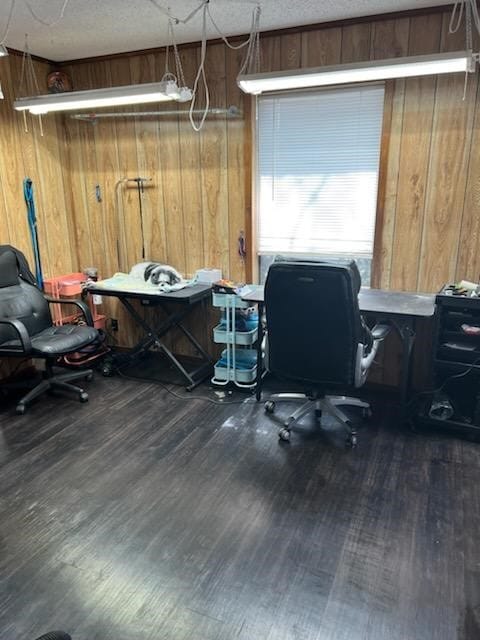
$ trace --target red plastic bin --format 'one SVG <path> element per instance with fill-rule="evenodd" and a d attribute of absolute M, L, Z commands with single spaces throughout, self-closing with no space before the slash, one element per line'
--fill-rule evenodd
<path fill-rule="evenodd" d="M 84 273 L 78 272 L 50 278 L 44 279 L 44 292 L 54 298 L 64 298 L 77 299 L 81 297 L 83 286 L 86 281 L 86 277 Z M 53 321 L 57 325 L 67 324 L 74 321 L 78 318 L 79 314 L 75 307 L 68 305 L 52 305 L 51 309 Z M 93 317 L 95 328 L 105 328 L 105 317 L 97 312 L 97 305 L 94 305 L 90 295 L 87 300 Z"/>

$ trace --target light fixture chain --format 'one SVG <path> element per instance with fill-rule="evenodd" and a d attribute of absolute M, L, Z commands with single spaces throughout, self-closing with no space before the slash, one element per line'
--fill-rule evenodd
<path fill-rule="evenodd" d="M 468 51 L 472 51 L 473 47 L 472 40 L 472 8 L 470 3 L 468 2 L 466 6 L 466 47 Z"/>
<path fill-rule="evenodd" d="M 180 56 L 176 45 L 174 42 L 174 51 L 176 66 L 177 75 L 178 83 L 180 87 L 185 87 L 186 85 L 183 68 Z"/>
<path fill-rule="evenodd" d="M 165 53 L 165 67 L 164 72 L 165 76 L 169 75 L 170 71 L 169 70 L 169 41 L 166 46 Z"/>

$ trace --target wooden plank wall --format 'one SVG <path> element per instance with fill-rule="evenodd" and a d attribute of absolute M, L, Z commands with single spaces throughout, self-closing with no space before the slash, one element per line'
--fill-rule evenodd
<path fill-rule="evenodd" d="M 40 135 L 38 119 L 27 116 L 28 131 L 25 131 L 23 115 L 13 110 L 12 103 L 19 91 L 22 61 L 21 56 L 11 55 L 0 59 L 0 76 L 4 98 L 0 103 L 0 244 L 11 244 L 22 250 L 32 261 L 32 251 L 23 192 L 23 179 L 28 176 L 33 180 L 38 222 L 38 229 L 44 274 L 48 276 L 72 271 L 77 265 L 76 250 L 73 244 L 73 219 L 65 194 L 71 191 L 69 175 L 64 164 L 61 160 L 64 148 L 63 118 L 53 116 L 43 119 L 43 136 Z M 46 90 L 46 76 L 51 68 L 45 63 L 33 62 L 39 86 Z M 3 358 L 0 362 L 0 378 L 10 370 L 7 361 Z"/>
<path fill-rule="evenodd" d="M 144 176 L 153 179 L 144 196 L 144 244 L 147 257 L 169 262 L 189 275 L 201 266 L 220 267 L 225 275 L 241 282 L 251 276 L 250 259 L 245 265 L 238 256 L 236 240 L 241 229 L 250 237 L 252 199 L 249 177 L 251 169 L 251 98 L 240 93 L 234 81 L 242 55 L 219 44 L 209 44 L 206 65 L 213 107 L 238 106 L 244 115 L 242 119 L 210 118 L 199 135 L 191 130 L 188 120 L 177 111 L 185 107 L 166 103 L 172 114 L 169 118 L 100 120 L 94 125 L 64 117 L 62 131 L 56 118 L 48 119 L 47 138 L 40 140 L 35 131 L 25 138 L 9 109 L 3 106 L 8 123 L 9 146 L 22 142 L 13 164 L 2 154 L 13 174 L 2 180 L 2 192 L 21 204 L 21 198 L 11 195 L 20 183 L 27 161 L 30 173 L 42 165 L 42 153 L 48 145 L 46 172 L 36 174 L 41 197 L 50 208 L 43 221 L 49 240 L 58 230 L 70 233 L 71 254 L 51 244 L 47 263 L 61 270 L 97 265 L 106 276 L 127 264 L 140 260 L 142 242 L 136 189 L 119 182 L 126 177 Z M 480 135 L 480 112 L 477 76 L 470 77 L 463 101 L 464 76 L 456 75 L 395 80 L 387 83 L 373 281 L 375 286 L 403 290 L 436 291 L 445 282 L 461 277 L 479 279 L 480 191 L 477 145 Z M 264 36 L 262 45 L 263 69 L 272 70 L 464 49 L 463 37 L 448 35 L 449 12 L 436 10 L 429 14 L 394 18 L 384 18 L 344 25 Z M 144 54 L 81 62 L 66 66 L 77 89 L 159 80 L 164 69 L 164 53 L 148 52 Z M 391 384 L 397 383 L 398 348 L 391 343 L 374 379 Z M 187 82 L 191 86 L 199 57 L 199 47 L 182 48 Z M 20 246 L 27 247 L 26 228 L 10 223 L 10 231 L 0 230 Z M 128 345 L 135 337 L 135 331 L 122 316 L 124 330 L 119 340 Z M 419 361 L 426 358 L 423 338 L 417 348 Z M 119 218 L 125 222 L 126 238 L 119 238 Z M 95 200 L 95 185 L 102 189 L 102 202 Z M 109 308 L 108 313 L 119 318 L 120 310 Z M 57 188 L 63 176 L 65 195 Z M 428 327 L 422 334 L 428 339 Z"/>
<path fill-rule="evenodd" d="M 236 241 L 240 230 L 251 231 L 251 192 L 248 177 L 251 167 L 250 97 L 241 94 L 234 81 L 242 56 L 220 44 L 209 45 L 206 66 L 213 107 L 238 106 L 245 116 L 241 119 L 211 118 L 199 135 L 192 131 L 186 118 L 176 112 L 183 106 L 170 105 L 172 117 L 154 120 L 129 119 L 100 121 L 95 125 L 65 119 L 75 221 L 74 243 L 78 265 L 96 264 L 107 274 L 121 267 L 116 255 L 117 217 L 123 215 L 128 231 L 125 250 L 129 264 L 141 258 L 137 201 L 134 189 L 121 186 L 116 193 L 115 186 L 123 177 L 141 175 L 152 178 L 152 185 L 145 194 L 145 245 L 149 257 L 170 262 L 189 275 L 201 266 L 220 267 L 225 275 L 242 282 L 252 273 L 237 255 Z M 480 120 L 475 76 L 468 81 L 466 100 L 462 100 L 464 77 L 460 74 L 402 80 L 387 83 L 373 286 L 404 290 L 435 291 L 446 281 L 459 277 L 477 278 L 480 271 L 478 158 L 475 152 Z M 462 37 L 448 35 L 448 11 L 366 22 L 263 37 L 262 67 L 267 71 L 462 49 Z M 155 53 L 79 63 L 67 67 L 76 89 L 160 79 L 164 65 L 164 53 Z M 397 384 L 399 346 L 392 339 L 373 379 L 388 384 Z M 188 84 L 192 84 L 199 56 L 198 46 L 181 50 Z M 96 203 L 93 189 L 97 183 L 102 187 L 103 203 Z M 136 335 L 128 323 L 121 340 L 128 342 Z M 417 360 L 426 360 L 420 348 Z"/>

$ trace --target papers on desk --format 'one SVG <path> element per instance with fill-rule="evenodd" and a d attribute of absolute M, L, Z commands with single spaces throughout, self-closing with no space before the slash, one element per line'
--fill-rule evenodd
<path fill-rule="evenodd" d="M 245 284 L 244 286 L 236 290 L 237 295 L 244 299 L 248 299 L 258 293 L 263 292 L 264 286 L 262 285 L 249 284 Z"/>

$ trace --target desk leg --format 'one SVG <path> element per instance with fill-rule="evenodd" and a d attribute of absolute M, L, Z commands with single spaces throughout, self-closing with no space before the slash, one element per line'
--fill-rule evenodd
<path fill-rule="evenodd" d="M 256 383 L 255 390 L 256 400 L 259 401 L 261 400 L 262 391 L 263 367 L 262 349 L 263 335 L 263 324 L 262 319 L 264 311 L 264 303 L 258 303 L 258 316 L 259 320 L 258 327 L 257 352 L 257 362 Z"/>
<path fill-rule="evenodd" d="M 410 388 L 411 368 L 412 353 L 416 335 L 414 323 L 414 319 L 410 318 L 405 318 L 404 320 L 396 321 L 395 326 L 402 340 L 402 366 L 400 391 L 401 413 L 402 421 L 408 419 L 408 404 Z"/>
<path fill-rule="evenodd" d="M 187 384 L 186 389 L 189 391 L 196 387 L 203 380 L 210 371 L 212 366 L 212 359 L 190 332 L 182 325 L 181 321 L 192 310 L 190 306 L 178 312 L 172 313 L 166 305 L 159 304 L 159 306 L 168 317 L 156 328 L 150 326 L 127 299 L 119 297 L 120 301 L 127 310 L 131 316 L 144 330 L 146 334 L 133 348 L 129 355 L 131 363 L 142 353 L 146 352 L 153 345 L 160 349 L 167 358 L 186 380 Z M 161 337 L 169 331 L 174 325 L 179 328 L 203 357 L 204 359 L 201 365 L 192 371 L 188 371 L 162 341 Z"/>

